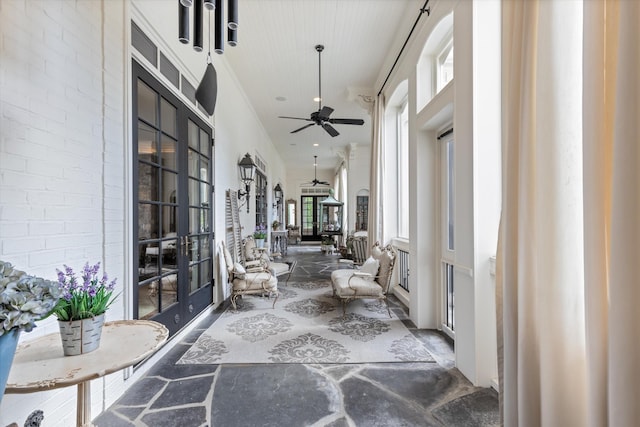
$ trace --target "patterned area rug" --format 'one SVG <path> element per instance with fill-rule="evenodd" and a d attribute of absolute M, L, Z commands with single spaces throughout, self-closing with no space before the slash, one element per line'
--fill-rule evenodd
<path fill-rule="evenodd" d="M 289 282 L 287 286 L 279 286 L 280 295 L 275 308 L 271 308 L 273 300 L 258 296 L 246 296 L 239 300 L 238 310 L 229 309 L 205 331 L 177 363 L 184 364 L 293 363 L 361 363 L 384 362 L 435 362 L 431 355 L 397 317 L 389 318 L 385 302 L 373 300 L 352 301 L 347 307 L 347 314 L 343 320 L 341 303 L 333 297 L 329 280 L 309 282 Z"/>

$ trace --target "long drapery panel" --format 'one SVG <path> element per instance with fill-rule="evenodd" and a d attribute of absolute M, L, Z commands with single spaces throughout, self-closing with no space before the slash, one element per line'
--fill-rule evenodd
<path fill-rule="evenodd" d="M 586 2 L 510 1 L 503 2 L 503 117 L 503 194 L 497 277 L 500 389 L 505 426 L 636 425 L 640 422 L 640 367 L 640 312 L 635 308 L 640 296 L 637 276 L 632 269 L 638 262 L 640 203 L 639 111 L 640 37 L 636 28 L 640 19 L 640 2 L 595 0 Z"/>
<path fill-rule="evenodd" d="M 372 126 L 372 137 L 370 177 L 370 190 L 368 212 L 368 228 L 369 244 L 370 248 L 377 241 L 384 243 L 383 228 L 383 196 L 384 174 L 384 116 L 385 106 L 384 95 L 379 94 L 374 103 Z"/>

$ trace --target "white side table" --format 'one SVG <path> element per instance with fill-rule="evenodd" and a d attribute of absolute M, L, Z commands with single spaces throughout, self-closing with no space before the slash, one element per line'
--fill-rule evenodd
<path fill-rule="evenodd" d="M 77 385 L 77 414 L 76 425 L 80 427 L 91 426 L 90 381 L 130 366 L 142 360 L 153 353 L 165 343 L 168 337 L 168 329 L 158 322 L 143 320 L 123 320 L 105 323 L 102 333 L 100 347 L 93 352 L 75 356 L 64 356 L 59 333 L 53 333 L 19 345 L 10 372 L 5 393 L 30 393 Z"/>

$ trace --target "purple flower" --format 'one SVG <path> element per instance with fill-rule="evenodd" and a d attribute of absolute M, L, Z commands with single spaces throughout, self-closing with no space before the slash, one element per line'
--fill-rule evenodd
<path fill-rule="evenodd" d="M 99 277 L 100 262 L 90 265 L 87 261 L 81 271 L 82 280 L 80 283 L 72 268 L 64 265 L 64 272 L 57 270 L 59 288 L 62 294 L 64 302 L 59 303 L 56 307 L 55 312 L 59 320 L 76 320 L 98 315 L 104 313 L 113 301 L 112 295 L 116 281 L 115 279 L 107 285 L 108 277 L 106 271 Z"/>

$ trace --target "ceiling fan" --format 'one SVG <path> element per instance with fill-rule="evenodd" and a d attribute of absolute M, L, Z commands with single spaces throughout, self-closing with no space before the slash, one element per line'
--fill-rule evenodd
<path fill-rule="evenodd" d="M 317 184 L 324 185 L 330 185 L 330 183 L 326 181 L 321 181 L 317 179 L 317 155 L 314 155 L 314 179 L 310 182 L 305 184 L 311 184 L 314 186 L 319 185 Z"/>
<path fill-rule="evenodd" d="M 292 133 L 296 133 L 315 124 L 320 126 L 333 137 L 338 136 L 339 132 L 330 124 L 363 125 L 364 120 L 360 119 L 329 118 L 334 109 L 327 106 L 322 107 L 321 82 L 321 53 L 324 49 L 324 45 L 316 45 L 315 48 L 319 56 L 319 80 L 318 111 L 312 112 L 310 118 L 306 118 L 283 116 L 278 117 L 290 119 L 303 120 L 312 122 L 290 132 Z"/>

